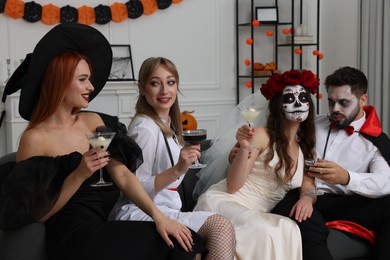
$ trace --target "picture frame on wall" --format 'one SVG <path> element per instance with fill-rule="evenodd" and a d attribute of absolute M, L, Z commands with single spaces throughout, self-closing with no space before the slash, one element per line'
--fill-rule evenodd
<path fill-rule="evenodd" d="M 262 23 L 278 23 L 278 8 L 277 6 L 273 6 L 271 7 L 256 7 L 256 20 L 259 20 L 261 24 Z"/>
<path fill-rule="evenodd" d="M 131 45 L 123 45 L 119 44 L 117 45 L 111 45 L 111 47 L 113 52 L 113 56 L 112 65 L 108 81 L 136 81 L 134 74 L 134 71 L 131 50 Z"/>

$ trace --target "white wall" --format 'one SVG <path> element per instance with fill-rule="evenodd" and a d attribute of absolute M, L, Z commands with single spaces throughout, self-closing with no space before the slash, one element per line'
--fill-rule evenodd
<path fill-rule="evenodd" d="M 120 23 L 111 22 L 106 25 L 92 25 L 103 33 L 112 44 L 131 44 L 135 70 L 136 74 L 143 60 L 151 56 L 166 56 L 176 63 L 180 73 L 180 87 L 183 94 L 180 98 L 182 110 L 195 110 L 195 114 L 199 127 L 207 128 L 209 138 L 213 138 L 215 133 L 234 107 L 236 102 L 235 55 L 235 0 L 184 0 L 179 4 L 174 4 L 166 10 L 160 10 L 149 16 L 144 15 L 134 20 L 129 19 Z M 358 58 L 358 12 L 359 0 L 321 0 L 321 50 L 325 56 L 321 64 L 320 78 L 323 78 L 337 68 L 343 65 L 357 66 Z M 40 22 L 30 24 L 22 19 L 11 19 L 3 13 L 0 16 L 0 35 L 6 35 L 0 38 L 0 82 L 4 81 L 7 75 L 5 59 L 11 57 L 14 70 L 20 59 L 24 57 L 26 53 L 31 52 L 38 41 L 51 27 Z M 92 7 L 102 4 L 109 5 L 116 1 L 90 0 L 83 0 L 81 5 L 79 0 L 67 0 L 49 1 L 35 0 L 42 5 L 52 2 L 58 6 L 70 5 L 75 7 L 85 4 Z M 105 112 L 104 105 L 111 97 L 93 100 L 91 108 Z M 0 155 L 4 154 L 7 140 L 4 124 L 0 130 Z M 307 20 L 315 19 L 315 13 L 309 10 L 314 7 L 313 0 L 303 0 L 309 9 Z M 108 112 L 119 113 L 117 109 L 110 106 Z M 129 85 L 129 92 L 134 91 L 134 86 Z M 246 4 L 244 0 L 240 0 L 240 5 Z M 273 0 L 266 2 L 271 5 Z M 133 104 L 128 104 L 131 110 Z M 289 1 L 283 0 L 281 4 Z"/>

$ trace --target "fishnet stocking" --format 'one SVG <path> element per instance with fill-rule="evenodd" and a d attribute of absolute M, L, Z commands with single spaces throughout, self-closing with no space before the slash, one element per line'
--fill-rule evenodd
<path fill-rule="evenodd" d="M 233 226 L 228 219 L 221 215 L 216 214 L 207 218 L 205 222 L 199 230 L 198 234 L 206 240 L 206 247 L 208 250 L 208 252 L 204 259 L 209 260 L 230 260 L 234 258 L 236 245 L 235 231 Z"/>

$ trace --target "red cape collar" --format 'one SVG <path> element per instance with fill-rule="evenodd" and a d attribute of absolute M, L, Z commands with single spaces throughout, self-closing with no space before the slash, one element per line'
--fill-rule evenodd
<path fill-rule="evenodd" d="M 371 106 L 364 106 L 363 109 L 365 111 L 366 115 L 366 120 L 362 126 L 359 132 L 375 137 L 378 137 L 382 132 L 382 128 L 378 117 L 376 111 L 374 107 L 370 105 Z"/>

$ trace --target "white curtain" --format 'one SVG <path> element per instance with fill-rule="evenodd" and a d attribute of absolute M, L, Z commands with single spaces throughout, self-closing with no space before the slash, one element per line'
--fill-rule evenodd
<path fill-rule="evenodd" d="M 366 73 L 368 80 L 368 86 L 369 104 L 374 105 L 376 108 L 383 127 L 383 131 L 389 135 L 390 135 L 390 0 L 361 0 L 361 42 L 360 65 L 361 70 Z"/>

